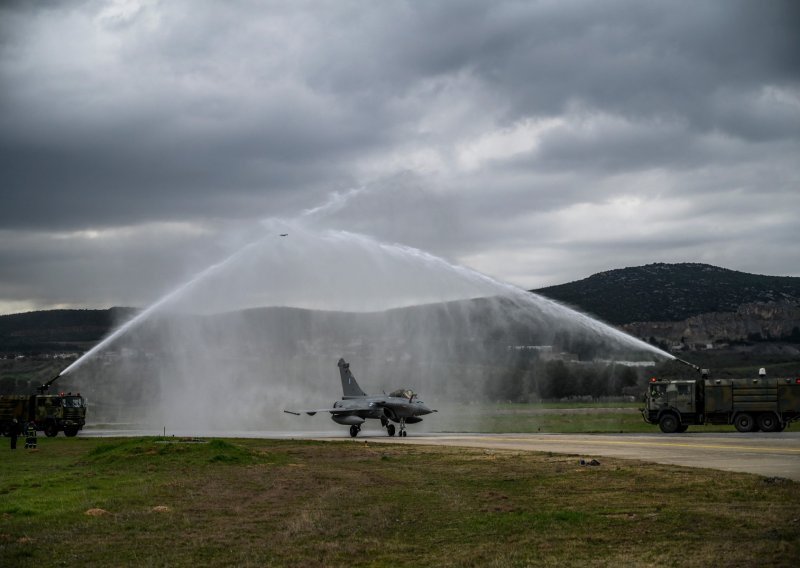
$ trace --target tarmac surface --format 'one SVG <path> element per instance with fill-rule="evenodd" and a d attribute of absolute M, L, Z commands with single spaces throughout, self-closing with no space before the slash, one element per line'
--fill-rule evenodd
<path fill-rule="evenodd" d="M 769 477 L 781 477 L 800 481 L 800 432 L 740 434 L 736 433 L 667 435 L 661 434 L 431 434 L 401 438 L 377 437 L 364 438 L 372 442 L 387 442 L 407 444 L 442 445 L 476 448 L 533 451 L 572 454 L 585 458 L 609 457 L 638 460 L 665 464 L 751 473 Z"/>
<path fill-rule="evenodd" d="M 536 451 L 575 455 L 584 458 L 610 457 L 692 467 L 751 473 L 769 477 L 781 477 L 800 481 L 800 431 L 788 431 L 780 433 L 758 433 L 742 434 L 734 432 L 707 434 L 690 432 L 682 434 L 472 434 L 418 433 L 410 429 L 408 437 L 388 437 L 382 429 L 366 429 L 355 439 L 350 438 L 345 427 L 334 431 L 303 431 L 285 432 L 265 431 L 163 432 L 168 436 L 285 439 L 310 439 L 330 441 L 436 445 L 503 450 Z M 127 436 L 162 435 L 162 431 L 87 428 L 79 436 Z"/>

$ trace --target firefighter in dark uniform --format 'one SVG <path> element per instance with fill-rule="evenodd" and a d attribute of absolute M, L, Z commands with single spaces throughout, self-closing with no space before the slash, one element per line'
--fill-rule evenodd
<path fill-rule="evenodd" d="M 25 432 L 26 438 L 25 448 L 30 448 L 35 449 L 37 446 L 37 434 L 36 427 L 35 423 L 32 421 L 27 424 Z"/>

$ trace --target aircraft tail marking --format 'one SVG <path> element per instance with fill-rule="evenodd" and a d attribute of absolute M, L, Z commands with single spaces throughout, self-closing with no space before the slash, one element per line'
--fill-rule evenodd
<path fill-rule="evenodd" d="M 350 370 L 349 365 L 343 358 L 339 358 L 338 365 L 339 366 L 344 398 L 358 398 L 367 396 L 365 392 L 360 387 L 356 381 Z"/>

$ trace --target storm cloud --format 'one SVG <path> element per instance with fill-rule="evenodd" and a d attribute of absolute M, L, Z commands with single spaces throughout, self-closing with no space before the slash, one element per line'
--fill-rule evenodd
<path fill-rule="evenodd" d="M 503 2 L 164 2 L 142 1 L 46 3 L 13 2 L 0 5 L 0 313 L 58 306 L 147 305 L 175 285 L 257 237 L 265 218 L 295 217 L 318 207 L 313 219 L 322 227 L 344 228 L 420 248 L 528 289 L 573 280 L 603 270 L 652 262 L 706 262 L 749 272 L 800 276 L 798 212 L 800 208 L 800 8 L 796 2 Z M 325 208 L 339 196 L 343 206 Z"/>

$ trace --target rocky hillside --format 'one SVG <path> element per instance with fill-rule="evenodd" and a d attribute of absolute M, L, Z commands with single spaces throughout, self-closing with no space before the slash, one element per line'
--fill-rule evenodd
<path fill-rule="evenodd" d="M 754 340 L 800 340 L 800 278 L 756 275 L 695 263 L 679 264 L 657 264 L 607 271 L 576 282 L 541 289 L 534 292 L 570 305 L 617 325 L 635 336 L 667 343 L 701 343 Z"/>
<path fill-rule="evenodd" d="M 744 304 L 781 302 L 800 303 L 800 278 L 757 275 L 696 263 L 668 264 L 659 263 L 602 272 L 579 281 L 540 289 L 534 292 L 584 310 L 612 324 L 652 321 L 678 321 L 701 314 L 715 312 L 735 312 Z"/>
<path fill-rule="evenodd" d="M 666 343 L 671 346 L 683 344 L 689 347 L 702 347 L 715 343 L 751 341 L 785 341 L 800 344 L 800 304 L 788 302 L 756 303 L 742 304 L 734 312 L 713 312 L 696 315 L 680 321 L 635 322 L 618 326 L 628 333 L 652 342 L 651 337 L 658 343 Z"/>

